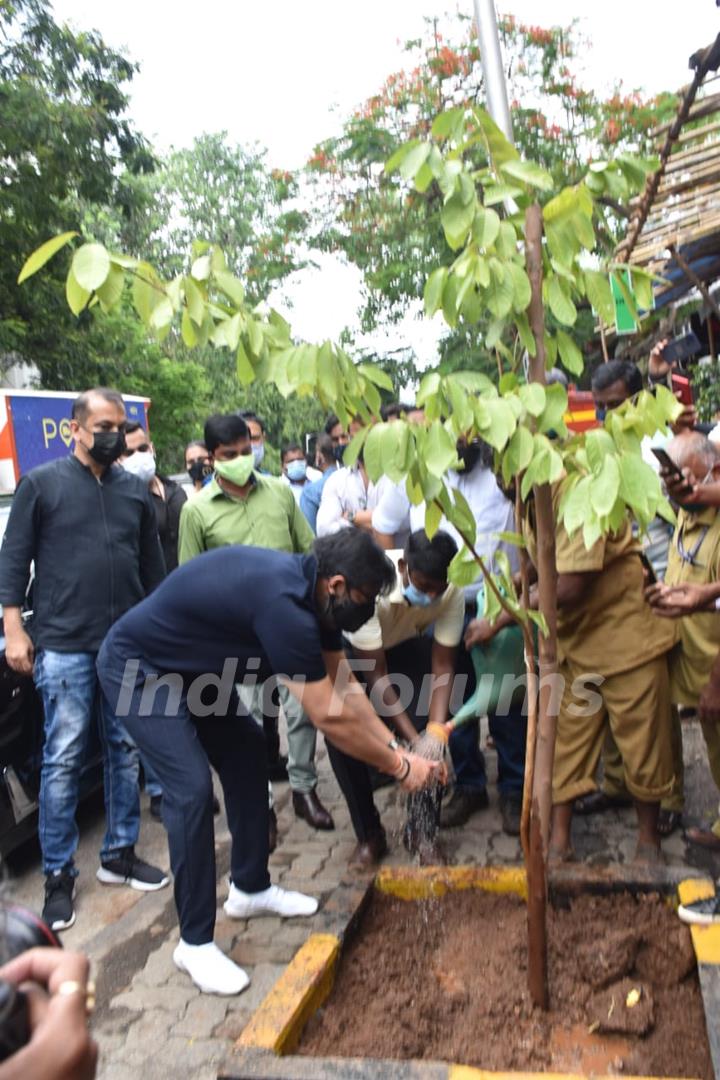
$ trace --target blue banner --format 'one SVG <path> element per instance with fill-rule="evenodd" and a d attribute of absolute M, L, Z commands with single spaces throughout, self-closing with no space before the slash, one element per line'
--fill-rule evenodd
<path fill-rule="evenodd" d="M 8 395 L 8 402 L 15 444 L 19 474 L 23 475 L 36 466 L 67 455 L 73 447 L 69 424 L 73 398 Z M 127 419 L 142 424 L 147 431 L 146 402 L 125 399 Z"/>

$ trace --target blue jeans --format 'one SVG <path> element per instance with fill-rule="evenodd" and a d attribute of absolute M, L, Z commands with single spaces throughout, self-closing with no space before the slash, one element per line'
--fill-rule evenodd
<path fill-rule="evenodd" d="M 44 712 L 44 735 L 39 806 L 39 834 L 45 874 L 68 867 L 73 870 L 73 860 L 79 836 L 75 819 L 80 779 L 93 713 L 97 715 L 99 736 L 103 754 L 106 830 L 100 854 L 101 860 L 110 859 L 115 851 L 135 844 L 138 838 L 140 817 L 138 782 L 139 763 L 137 750 L 117 718 L 100 696 L 95 665 L 96 653 L 63 653 L 39 649 L 35 662 L 35 683 L 42 697 Z"/>
<path fill-rule="evenodd" d="M 527 718 L 520 709 L 509 709 L 506 715 L 501 716 L 494 714 L 489 715 L 489 730 L 496 748 L 498 767 L 498 790 L 500 794 L 521 796 L 523 788 L 527 726 Z M 487 780 L 484 757 L 479 747 L 479 719 L 464 725 L 451 735 L 449 746 L 455 772 L 456 786 L 469 793 L 485 790 Z"/>

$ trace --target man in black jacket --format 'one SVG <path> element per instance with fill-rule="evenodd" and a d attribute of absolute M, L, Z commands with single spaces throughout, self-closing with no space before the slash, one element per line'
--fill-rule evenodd
<path fill-rule="evenodd" d="M 75 443 L 73 454 L 33 469 L 18 484 L 0 555 L 0 602 L 3 608 L 7 663 L 16 671 L 33 676 L 45 706 L 45 735 L 41 776 L 39 835 L 46 878 L 44 920 L 56 930 L 73 925 L 74 857 L 79 835 L 75 821 L 80 773 L 94 705 L 98 700 L 95 658 L 109 626 L 160 583 L 166 574 L 148 486 L 114 464 L 124 450 L 125 411 L 121 395 L 114 390 L 96 389 L 81 394 L 73 404 L 70 426 Z M 166 886 L 169 877 L 137 857 L 134 850 L 139 828 L 138 755 L 120 722 L 105 704 L 97 709 L 99 735 L 103 749 L 107 827 L 97 877 L 104 884 L 127 884 L 146 892 Z M 32 640 L 23 627 L 22 610 L 32 561 L 35 568 Z"/>

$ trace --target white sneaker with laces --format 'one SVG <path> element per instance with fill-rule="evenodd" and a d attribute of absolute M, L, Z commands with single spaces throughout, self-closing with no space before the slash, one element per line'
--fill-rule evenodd
<path fill-rule="evenodd" d="M 232 918 L 249 918 L 265 915 L 276 915 L 287 918 L 298 916 L 310 916 L 315 914 L 318 908 L 318 900 L 299 892 L 283 889 L 275 884 L 258 893 L 247 893 L 240 890 L 230 881 L 229 895 L 224 907 L 226 914 Z"/>
<path fill-rule="evenodd" d="M 247 973 L 222 952 L 214 942 L 201 945 L 190 945 L 181 939 L 173 954 L 173 961 L 178 968 L 189 975 L 193 982 L 202 992 L 223 995 L 237 995 L 249 985 L 250 980 Z"/>

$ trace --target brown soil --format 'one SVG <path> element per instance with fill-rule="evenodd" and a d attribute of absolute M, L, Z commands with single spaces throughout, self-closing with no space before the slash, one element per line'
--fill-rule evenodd
<path fill-rule="evenodd" d="M 358 934 L 344 951 L 333 993 L 327 1003 L 308 1023 L 298 1052 L 305 1055 L 440 1060 L 498 1070 L 557 1071 L 713 1078 L 700 991 L 688 931 L 659 897 L 578 897 L 568 910 L 554 910 L 549 917 L 550 1012 L 546 1013 L 531 1007 L 526 986 L 526 920 L 524 903 L 513 897 L 470 891 L 421 902 L 406 902 L 376 893 Z M 601 1034 L 602 1030 L 620 1031 L 624 1034 Z"/>

